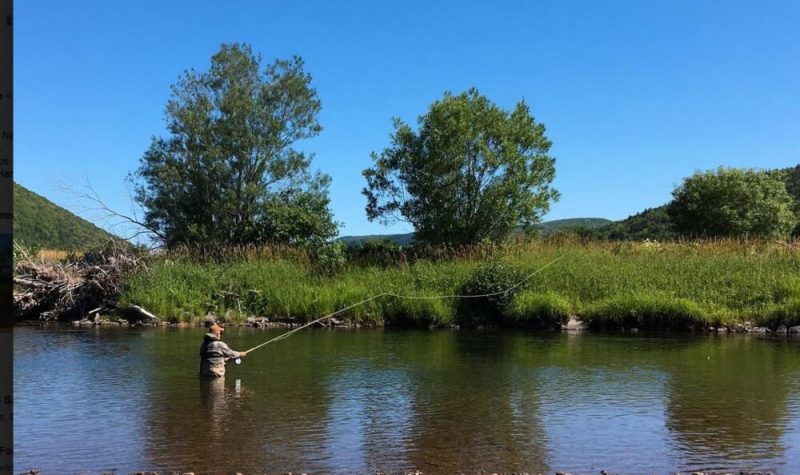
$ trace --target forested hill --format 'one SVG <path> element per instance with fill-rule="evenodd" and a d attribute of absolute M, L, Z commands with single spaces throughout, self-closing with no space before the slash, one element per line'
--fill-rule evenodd
<path fill-rule="evenodd" d="M 610 220 L 602 218 L 572 218 L 549 221 L 534 225 L 538 230 L 541 235 L 545 236 L 553 232 L 580 229 L 596 229 L 612 223 Z M 404 247 L 414 242 L 414 233 L 405 233 L 407 234 L 377 235 L 343 236 L 338 239 L 349 246 L 355 246 L 368 241 L 388 240 Z"/>
<path fill-rule="evenodd" d="M 110 240 L 118 238 L 87 221 L 62 208 L 43 197 L 15 183 L 13 201 L 14 217 L 13 226 L 14 240 L 26 246 L 36 248 L 66 250 L 82 250 L 106 243 Z"/>
<path fill-rule="evenodd" d="M 661 240 L 673 238 L 677 236 L 672 228 L 671 221 L 667 213 L 667 204 L 654 208 L 648 208 L 625 219 L 617 221 L 596 229 L 597 237 L 613 240 L 638 240 L 651 239 Z"/>
<path fill-rule="evenodd" d="M 612 223 L 612 221 L 604 218 L 571 218 L 567 219 L 553 220 L 534 225 L 539 231 L 541 235 L 546 236 L 554 232 L 561 231 L 565 231 L 579 229 L 596 229 Z"/>

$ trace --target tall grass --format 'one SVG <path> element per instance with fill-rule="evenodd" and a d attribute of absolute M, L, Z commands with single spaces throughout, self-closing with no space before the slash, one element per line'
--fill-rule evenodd
<path fill-rule="evenodd" d="M 719 240 L 700 242 L 592 242 L 558 235 L 551 239 L 486 248 L 442 251 L 432 257 L 421 254 L 392 265 L 369 265 L 362 260 L 348 265 L 337 275 L 320 274 L 308 256 L 295 250 L 254 248 L 208 259 L 197 259 L 189 253 L 157 257 L 146 272 L 131 277 L 121 304 L 140 304 L 162 317 L 177 321 L 188 321 L 211 310 L 238 321 L 252 315 L 283 321 L 306 322 L 386 291 L 415 298 L 456 294 L 479 266 L 489 259 L 499 260 L 529 276 L 557 258 L 561 258 L 532 277 L 514 299 L 502 321 L 516 325 L 554 325 L 575 314 L 597 327 L 681 328 L 730 325 L 747 320 L 759 325 L 800 325 L 800 249 L 785 244 L 748 240 Z M 447 326 L 456 322 L 458 307 L 454 298 L 433 299 L 381 297 L 347 311 L 341 317 L 355 323 Z"/>

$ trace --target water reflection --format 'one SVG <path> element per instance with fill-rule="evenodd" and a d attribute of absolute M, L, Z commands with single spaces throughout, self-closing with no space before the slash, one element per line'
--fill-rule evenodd
<path fill-rule="evenodd" d="M 126 473 L 140 470 L 251 473 L 408 471 L 439 472 L 638 472 L 671 473 L 680 470 L 769 470 L 779 473 L 800 473 L 800 339 L 687 336 L 564 335 L 509 332 L 423 331 L 305 331 L 250 355 L 241 366 L 229 367 L 226 379 L 199 379 L 197 354 L 202 335 L 200 330 L 60 330 L 16 329 L 15 334 L 15 460 L 18 471 L 37 468 L 49 473 L 112 470 Z M 249 329 L 230 329 L 225 338 L 235 348 L 249 348 L 275 335 Z"/>
<path fill-rule="evenodd" d="M 509 360 L 514 351 L 515 337 L 506 333 L 441 332 L 431 336 L 432 358 L 407 356 L 416 363 L 412 377 L 414 401 L 412 408 L 417 430 L 410 457 L 411 466 L 424 472 L 500 470 L 505 471 L 548 471 L 544 453 L 545 443 L 539 419 L 536 392 L 525 391 L 522 387 L 530 388 L 536 384 L 531 372 L 525 376 L 526 382 L 515 381 L 514 365 Z"/>
<path fill-rule="evenodd" d="M 326 434 L 327 468 L 334 473 L 353 472 L 362 473 L 380 471 L 395 471 L 409 465 L 406 457 L 407 445 L 414 431 L 412 415 L 410 411 L 413 394 L 409 389 L 407 376 L 397 369 L 364 368 L 347 371 L 329 379 L 329 390 L 333 396 L 326 423 Z"/>
<path fill-rule="evenodd" d="M 296 339 L 293 346 L 277 346 L 249 356 L 240 367 L 229 365 L 225 379 L 207 380 L 197 377 L 197 358 L 185 358 L 154 376 L 154 404 L 148 412 L 151 431 L 148 447 L 153 467 L 162 470 L 196 470 L 214 472 L 237 470 L 245 472 L 268 471 L 272 467 L 291 467 L 298 471 L 320 471 L 324 466 L 324 458 L 319 450 L 324 441 L 322 433 L 329 400 L 323 382 L 330 369 L 320 363 L 320 355 L 330 352 L 329 344 L 324 338 L 314 339 Z M 247 333 L 232 331 L 236 336 L 225 334 L 233 347 L 246 348 L 255 345 L 254 337 L 265 338 L 265 333 Z M 200 339 L 187 346 L 186 351 L 196 356 Z M 180 447 L 175 451 L 176 440 Z"/>
<path fill-rule="evenodd" d="M 668 416 L 667 426 L 674 436 L 676 452 L 684 470 L 698 470 L 704 468 L 784 471 L 783 457 L 787 448 L 781 439 L 793 414 L 786 409 L 791 387 L 790 374 L 798 368 L 797 342 L 793 340 L 757 337 L 711 338 L 687 346 L 663 358 L 665 366 L 673 376 L 669 389 L 669 400 L 666 408 Z"/>

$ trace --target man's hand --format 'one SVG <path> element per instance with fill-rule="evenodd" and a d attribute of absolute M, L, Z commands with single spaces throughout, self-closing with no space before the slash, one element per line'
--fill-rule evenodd
<path fill-rule="evenodd" d="M 247 355 L 247 352 L 245 351 L 239 353 L 239 356 L 243 358 L 244 357 Z"/>

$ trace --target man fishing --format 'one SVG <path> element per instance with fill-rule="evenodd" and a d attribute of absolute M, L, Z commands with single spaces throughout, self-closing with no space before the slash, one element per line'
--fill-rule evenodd
<path fill-rule="evenodd" d="M 239 352 L 230 349 L 228 345 L 221 341 L 220 337 L 224 329 L 216 319 L 208 316 L 205 321 L 205 326 L 208 330 L 204 338 L 200 351 L 201 362 L 200 369 L 200 375 L 206 377 L 224 377 L 226 362 L 230 359 L 242 358 L 248 355 L 246 351 Z"/>

